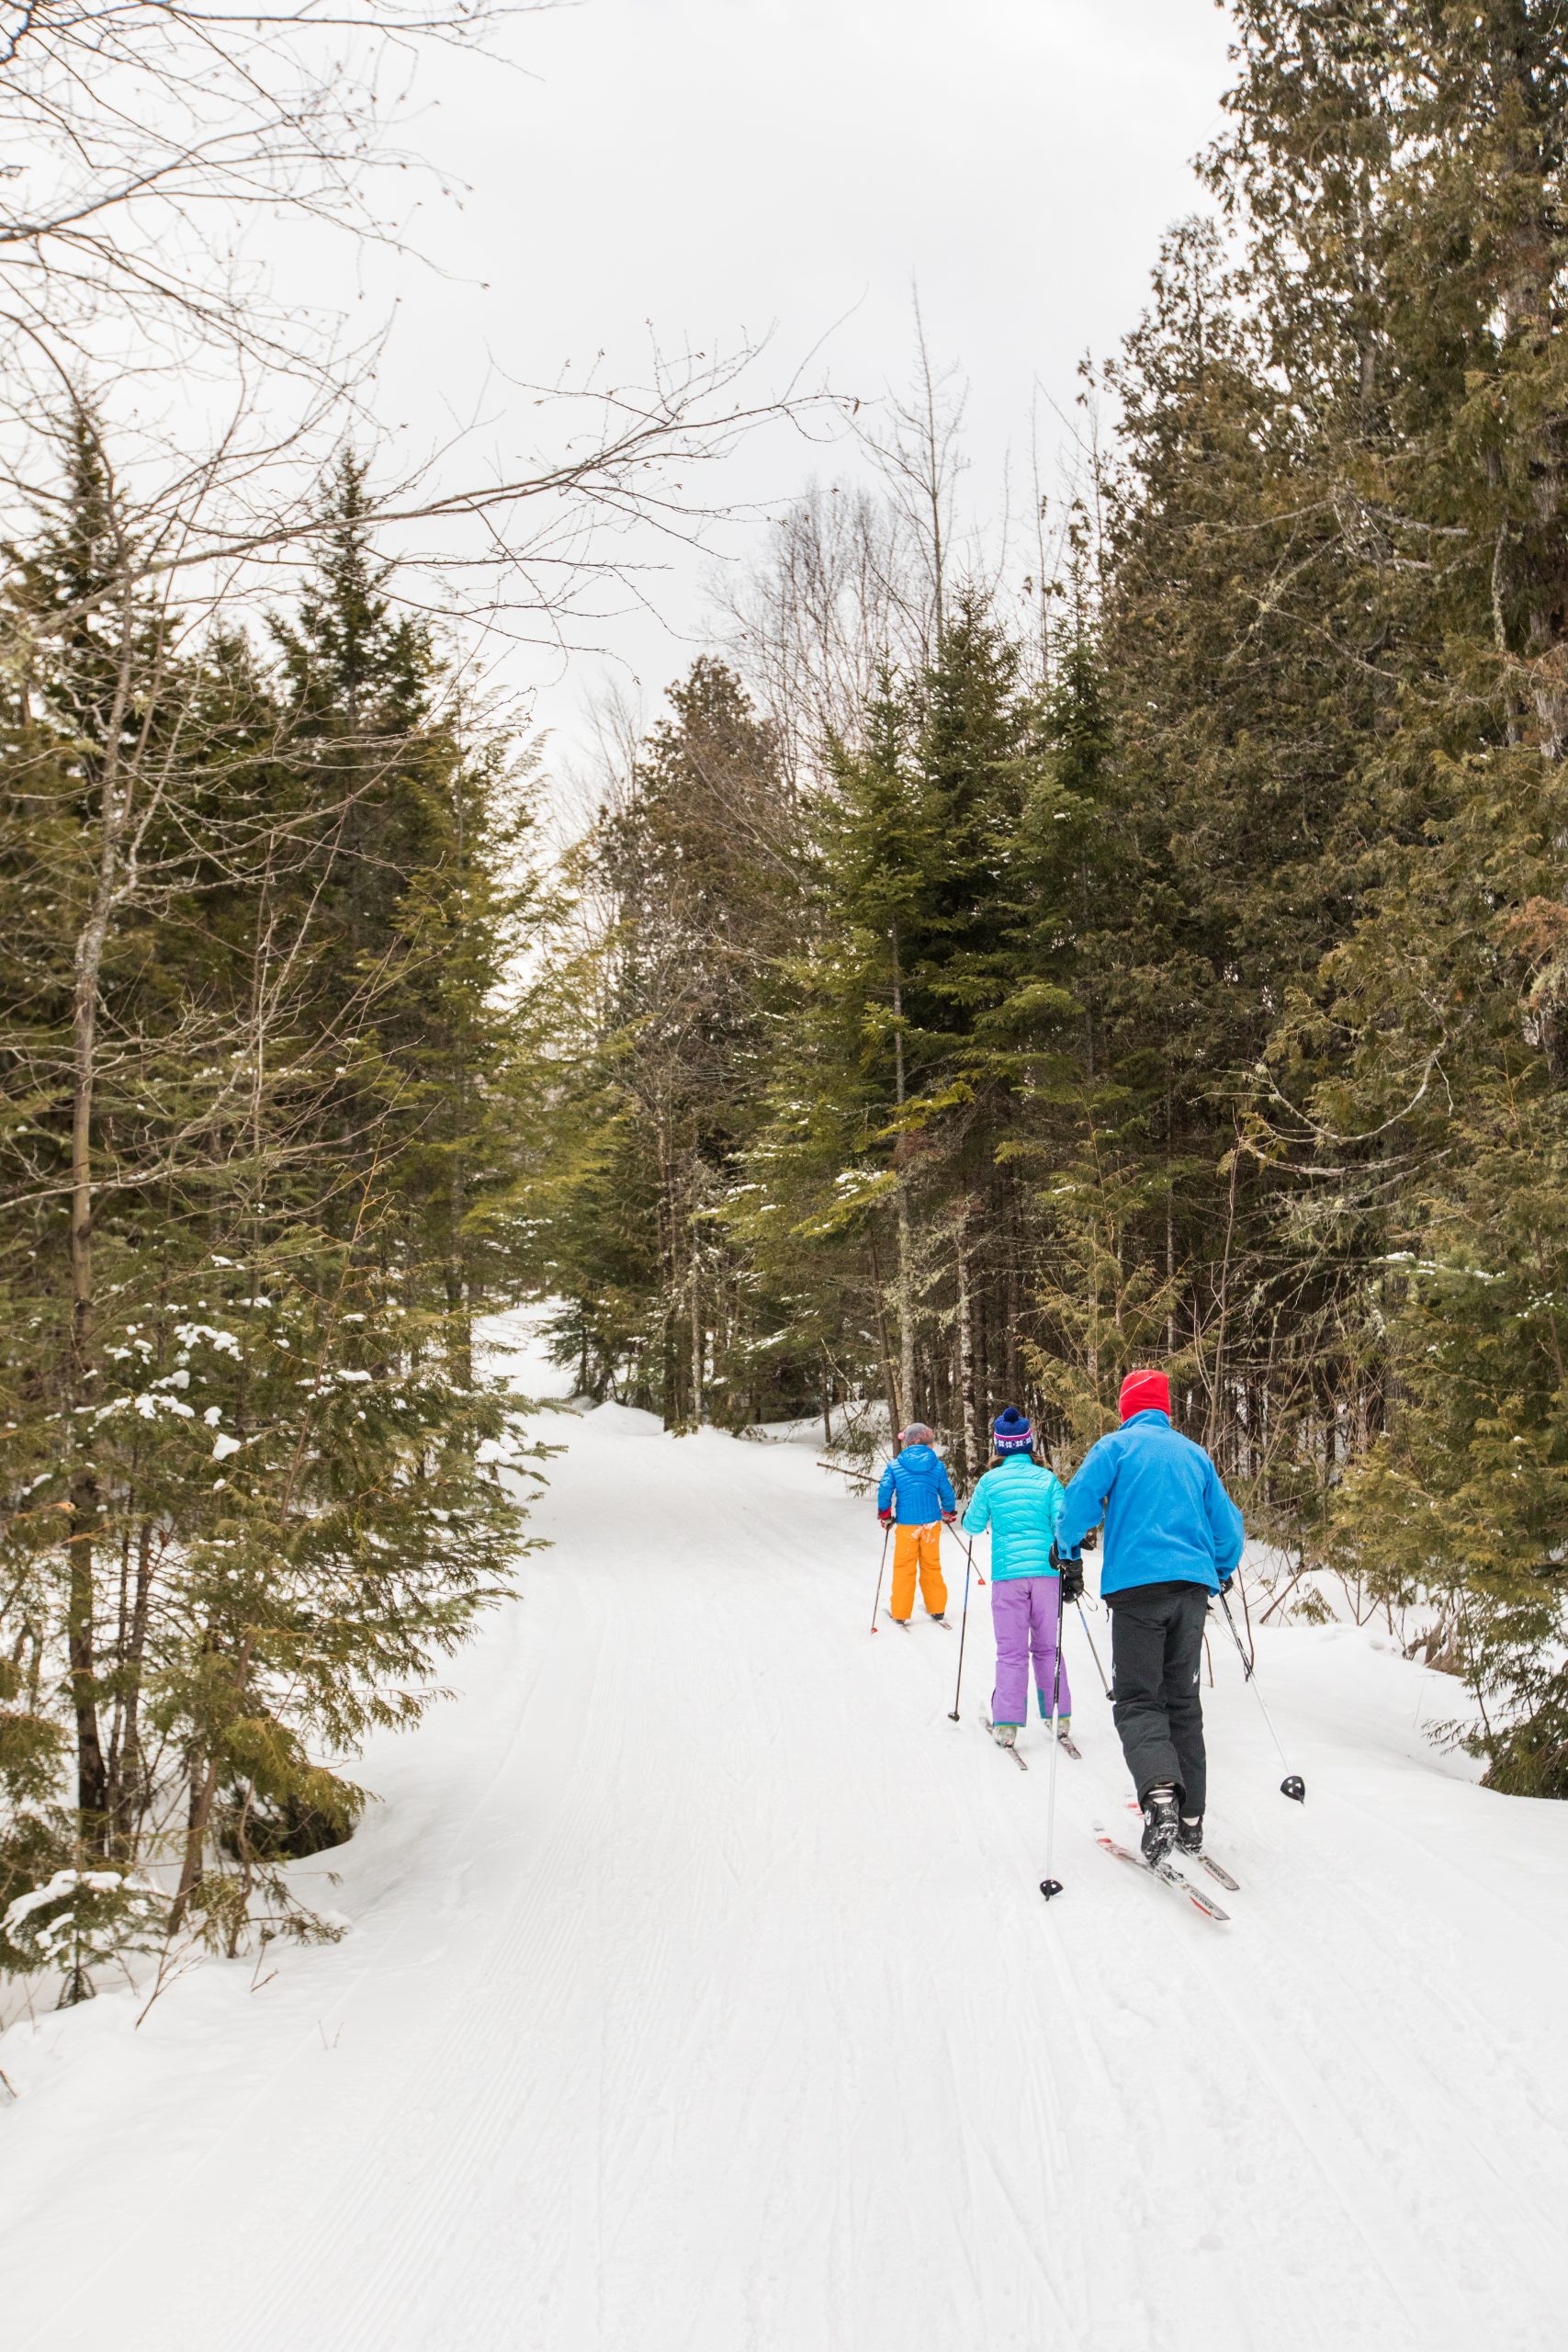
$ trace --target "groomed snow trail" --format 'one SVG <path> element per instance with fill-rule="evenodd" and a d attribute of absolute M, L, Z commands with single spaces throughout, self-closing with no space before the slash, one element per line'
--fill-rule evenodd
<path fill-rule="evenodd" d="M 1098 1854 L 1089 1831 L 1127 1792 L 1082 1637 L 1067 1629 L 1085 1762 L 1060 1768 L 1059 1902 L 1042 1903 L 1046 1747 L 1032 1727 L 1021 1775 L 983 1738 L 991 1652 L 985 1591 L 973 1596 L 963 1724 L 950 1724 L 957 1632 L 866 1630 L 877 1555 L 872 1510 L 815 1465 L 813 1446 L 665 1438 L 647 1417 L 611 1408 L 546 1426 L 560 1441 L 521 1606 L 498 1614 L 453 1669 L 459 1696 L 364 1766 L 384 1800 L 349 1849 L 299 1867 L 299 1883 L 355 1922 L 344 1943 L 251 1967 L 207 1965 L 166 1992 L 137 2032 L 126 1994 L 5 2035 L 0 2063 L 22 2097 L 0 2113 L 6 2346 L 125 2352 L 1310 2352 L 1348 2344 L 1389 2352 L 1562 2352 L 1568 2067 L 1561 1987 L 1568 1939 L 1568 1810 L 1491 1797 L 1423 1736 L 1454 1691 L 1348 1628 L 1265 1634 L 1262 1668 L 1309 1803 L 1294 1808 L 1229 1645 L 1213 1644 L 1213 1843 L 1244 1884 L 1218 1929 Z"/>

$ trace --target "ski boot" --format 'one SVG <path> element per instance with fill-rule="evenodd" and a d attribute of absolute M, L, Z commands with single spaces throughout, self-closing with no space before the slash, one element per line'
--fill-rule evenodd
<path fill-rule="evenodd" d="M 1181 1816 L 1176 1840 L 1177 1849 L 1183 1854 L 1195 1858 L 1201 1857 L 1203 1843 L 1203 1822 L 1201 1816 L 1192 1817 Z"/>
<path fill-rule="evenodd" d="M 1010 1749 L 1016 1747 L 1018 1728 L 1016 1724 L 993 1723 L 990 1727 L 992 1737 L 998 1746 Z"/>
<path fill-rule="evenodd" d="M 1143 1859 L 1152 1867 L 1165 1860 L 1177 1838 L 1179 1826 L 1179 1808 L 1173 1786 L 1166 1785 L 1151 1789 L 1142 1805 L 1144 1826 L 1141 1841 Z"/>

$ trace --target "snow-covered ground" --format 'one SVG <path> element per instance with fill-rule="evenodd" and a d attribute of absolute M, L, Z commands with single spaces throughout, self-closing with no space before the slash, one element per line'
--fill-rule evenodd
<path fill-rule="evenodd" d="M 950 1723 L 957 1634 L 866 1632 L 877 1555 L 874 1518 L 798 1446 L 663 1437 L 647 1418 L 613 1407 L 547 1430 L 570 1440 L 537 1523 L 556 1546 L 527 1563 L 525 1593 L 456 1664 L 459 1698 L 365 1764 L 384 1800 L 349 1848 L 299 1867 L 300 1883 L 355 1923 L 344 1944 L 246 1965 L 208 1964 L 169 1989 L 137 2031 L 128 1994 L 8 2031 L 0 2062 L 21 2097 L 0 2110 L 4 2337 L 9 2352 L 1281 2352 L 1353 2343 L 1385 2352 L 1562 2352 L 1562 2214 L 1568 2193 L 1568 1809 L 1494 1798 L 1423 1736 L 1455 1690 L 1348 1626 L 1267 1632 L 1262 1671 L 1310 1801 L 1295 1808 L 1229 1645 L 1214 1644 L 1213 1839 L 1245 1884 L 1215 1928 L 1096 1851 L 1089 1829 L 1126 1794 L 1105 1702 L 1069 1629 L 1085 1761 L 1060 1772 L 1059 1902 L 1041 1902 L 1047 1759 L 1032 1730 L 1023 1775 L 982 1736 L 989 1657 L 984 1593 L 972 1611 L 963 1724 Z"/>

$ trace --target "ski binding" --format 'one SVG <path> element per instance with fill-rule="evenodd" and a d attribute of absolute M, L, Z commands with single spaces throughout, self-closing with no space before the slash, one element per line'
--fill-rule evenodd
<path fill-rule="evenodd" d="M 1029 1770 L 1027 1760 L 1018 1750 L 1016 1747 L 1007 1747 L 992 1738 L 992 1744 L 997 1747 L 1004 1753 L 1010 1755 L 1020 1769 L 1025 1771 Z M 988 1738 L 992 1737 L 993 1726 L 989 1716 L 982 1716 L 981 1720 Z"/>
<path fill-rule="evenodd" d="M 1183 1860 L 1197 1860 L 1224 1888 L 1233 1893 L 1241 1891 L 1240 1883 L 1228 1870 L 1204 1849 L 1195 1857 L 1183 1853 Z M 1142 1809 L 1135 1799 L 1128 1798 L 1127 1809 L 1142 1817 Z"/>
<path fill-rule="evenodd" d="M 1107 1828 L 1097 1825 L 1094 1831 L 1095 1839 L 1104 1851 L 1146 1875 L 1156 1878 L 1209 1918 L 1218 1922 L 1228 1922 L 1229 1915 L 1201 1890 L 1190 1883 L 1168 1860 L 1151 1865 L 1140 1855 L 1116 1841 Z"/>

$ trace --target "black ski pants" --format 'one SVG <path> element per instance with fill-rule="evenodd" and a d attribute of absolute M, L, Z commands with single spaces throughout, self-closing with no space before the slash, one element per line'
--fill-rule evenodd
<path fill-rule="evenodd" d="M 1192 1582 L 1170 1582 L 1126 1589 L 1111 1597 L 1114 1720 L 1141 1804 L 1152 1787 L 1168 1782 L 1176 1785 L 1183 1815 L 1201 1815 L 1206 1798 L 1206 1767 L 1200 1683 L 1208 1591 Z"/>

